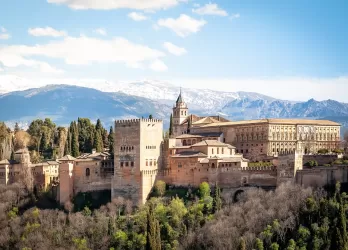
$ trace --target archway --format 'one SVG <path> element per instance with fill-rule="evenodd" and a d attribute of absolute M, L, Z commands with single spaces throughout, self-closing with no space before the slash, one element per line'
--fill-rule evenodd
<path fill-rule="evenodd" d="M 233 202 L 237 202 L 240 201 L 241 198 L 244 192 L 244 190 L 240 189 L 236 191 L 233 196 Z"/>

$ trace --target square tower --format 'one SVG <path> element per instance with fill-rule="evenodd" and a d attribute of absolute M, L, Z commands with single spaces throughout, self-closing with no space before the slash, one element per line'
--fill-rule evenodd
<path fill-rule="evenodd" d="M 119 196 L 132 200 L 137 204 L 145 202 L 151 190 L 155 180 L 159 166 L 162 164 L 161 159 L 161 147 L 163 139 L 163 123 L 161 120 L 153 119 L 133 119 L 129 120 L 119 120 L 115 122 L 114 169 L 114 179 L 112 182 L 112 198 L 115 198 Z"/>

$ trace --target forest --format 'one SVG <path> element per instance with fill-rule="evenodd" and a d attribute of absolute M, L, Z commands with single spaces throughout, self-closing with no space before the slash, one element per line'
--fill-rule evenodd
<path fill-rule="evenodd" d="M 237 200 L 228 191 L 223 191 L 216 185 L 211 186 L 204 182 L 196 189 L 188 189 L 184 192 L 177 192 L 161 181 L 157 181 L 147 203 L 141 207 L 134 207 L 131 201 L 119 197 L 95 210 L 85 206 L 81 211 L 77 211 L 71 202 L 66 203 L 62 209 L 39 209 L 35 207 L 25 208 L 31 199 L 30 191 L 20 183 L 0 187 L 0 249 L 19 249 L 23 250 L 46 249 L 97 249 L 101 250 L 134 249 L 247 249 L 267 250 L 284 249 L 290 250 L 321 249 L 348 249 L 346 226 L 347 194 L 341 191 L 341 186 L 338 182 L 335 187 L 326 190 L 306 188 L 291 184 L 284 184 L 272 191 L 266 191 L 255 187 L 241 194 Z"/>
<path fill-rule="evenodd" d="M 29 149 L 32 163 L 38 163 L 45 159 L 56 159 L 68 154 L 76 157 L 83 153 L 91 153 L 94 148 L 97 152 L 101 152 L 107 149 L 113 156 L 113 129 L 111 126 L 109 130 L 104 128 L 99 118 L 95 125 L 87 118 L 80 118 L 76 121 L 72 121 L 69 127 L 57 126 L 51 119 L 47 118 L 43 120 L 37 119 L 31 122 L 27 130 L 20 129 L 17 122 L 13 130 L 13 131 L 2 122 L 0 122 L 0 160 L 13 158 L 13 154 L 18 150 L 26 147 Z"/>

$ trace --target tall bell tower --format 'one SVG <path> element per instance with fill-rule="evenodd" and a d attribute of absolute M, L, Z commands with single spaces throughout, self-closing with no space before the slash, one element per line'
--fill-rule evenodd
<path fill-rule="evenodd" d="M 181 88 L 180 89 L 180 93 L 176 101 L 176 103 L 174 107 L 173 108 L 173 122 L 174 134 L 181 134 L 180 131 L 181 131 L 180 126 L 185 120 L 188 116 L 188 109 L 187 105 L 183 100 Z"/>

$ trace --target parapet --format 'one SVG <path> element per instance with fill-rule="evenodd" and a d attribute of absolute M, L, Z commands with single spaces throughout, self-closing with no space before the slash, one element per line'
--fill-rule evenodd
<path fill-rule="evenodd" d="M 115 123 L 115 127 L 133 126 L 139 126 L 140 123 L 162 123 L 163 121 L 159 119 L 148 119 L 143 118 L 139 119 L 132 119 L 116 120 Z"/>

